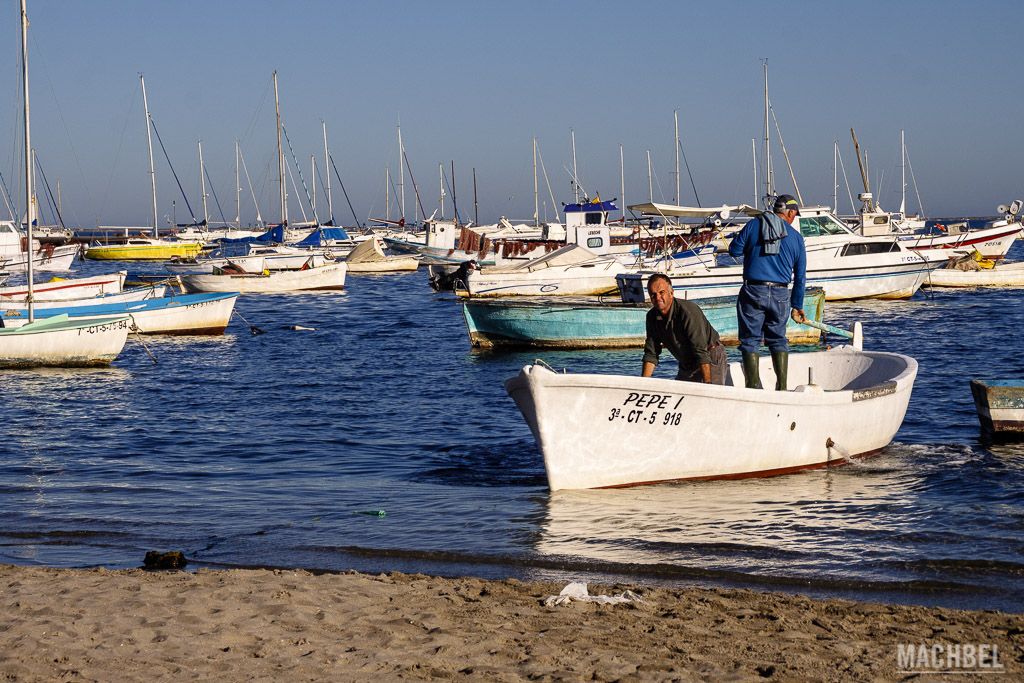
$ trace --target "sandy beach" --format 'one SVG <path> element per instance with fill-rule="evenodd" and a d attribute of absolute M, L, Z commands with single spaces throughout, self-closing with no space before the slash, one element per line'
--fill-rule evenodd
<path fill-rule="evenodd" d="M 622 585 L 589 587 L 591 595 L 636 591 L 643 601 L 610 605 L 581 602 L 546 607 L 543 600 L 565 587 L 555 583 L 438 578 L 420 575 L 312 574 L 304 571 L 226 570 L 187 572 L 147 572 L 139 570 L 75 570 L 1 565 L 2 613 L 0 620 L 0 679 L 11 681 L 208 680 L 228 681 L 371 680 L 457 678 L 476 680 L 895 680 L 915 676 L 898 662 L 898 647 L 941 644 L 994 644 L 1007 680 L 1018 680 L 1024 670 L 1024 622 L 1019 615 L 862 603 L 737 590 L 669 589 Z"/>

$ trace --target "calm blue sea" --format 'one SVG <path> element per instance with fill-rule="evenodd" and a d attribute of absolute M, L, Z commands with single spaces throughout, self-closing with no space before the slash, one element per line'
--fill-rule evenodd
<path fill-rule="evenodd" d="M 502 382 L 535 358 L 578 372 L 638 373 L 640 351 L 471 353 L 460 309 L 451 297 L 433 293 L 419 274 L 351 277 L 345 293 L 245 296 L 236 310 L 268 333 L 254 337 L 239 318 L 219 338 L 146 338 L 157 364 L 135 340 L 109 370 L 0 371 L 0 562 L 67 567 L 136 567 L 147 550 L 183 550 L 196 567 L 266 566 L 639 583 L 738 586 L 885 601 L 1024 611 L 1024 447 L 981 447 L 968 380 L 1024 376 L 1022 293 L 1008 290 L 920 293 L 909 301 L 829 304 L 825 316 L 835 324 L 864 321 L 867 347 L 911 354 L 921 366 L 907 418 L 894 443 L 879 456 L 848 467 L 759 480 L 663 485 L 622 490 L 549 493 L 539 452 Z M 78 271 L 91 274 L 112 268 L 86 262 Z M 289 324 L 313 327 L 316 331 L 288 331 Z"/>

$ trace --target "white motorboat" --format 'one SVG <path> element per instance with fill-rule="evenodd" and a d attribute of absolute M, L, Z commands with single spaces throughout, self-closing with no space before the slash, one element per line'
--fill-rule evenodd
<path fill-rule="evenodd" d="M 231 273 L 223 269 L 217 269 L 211 274 L 196 274 L 179 276 L 184 288 L 190 292 L 228 292 L 251 293 L 271 293 L 316 290 L 336 290 L 344 288 L 347 266 L 343 261 L 324 265 L 296 270 L 273 271 L 259 274 Z"/>
<path fill-rule="evenodd" d="M 98 296 L 121 292 L 127 275 L 127 270 L 113 273 L 82 278 L 64 279 L 55 278 L 49 282 L 33 283 L 33 298 L 37 303 L 41 302 Z M 0 287 L 0 306 L 7 302 L 23 303 L 28 293 L 28 288 L 26 284 L 12 286 Z"/>
<path fill-rule="evenodd" d="M 917 372 L 917 361 L 901 354 L 864 351 L 845 346 L 826 351 L 790 354 L 788 376 L 809 378 L 807 383 L 785 392 L 744 388 L 741 364 L 731 363 L 725 386 L 634 376 L 558 373 L 540 365 L 529 365 L 504 385 L 526 420 L 542 452 L 551 490 L 626 486 L 675 480 L 698 480 L 768 476 L 831 465 L 876 452 L 889 444 L 903 422 Z M 762 383 L 774 387 L 770 358 L 764 358 L 761 365 Z"/>
<path fill-rule="evenodd" d="M 932 250 L 911 251 L 895 238 L 859 237 L 822 207 L 802 207 L 798 225 L 805 242 L 807 257 L 807 287 L 824 287 L 828 301 L 868 298 L 900 299 L 912 296 L 921 286 L 929 272 L 947 262 L 947 254 Z M 742 265 L 720 265 L 677 269 L 669 273 L 677 297 L 693 299 L 737 295 L 743 281 Z M 617 279 L 622 300 L 628 302 L 641 302 L 647 299 L 646 287 L 650 272 L 620 274 Z"/>
<path fill-rule="evenodd" d="M 56 272 L 65 272 L 71 269 L 75 257 L 79 254 L 80 248 L 78 244 L 68 244 L 56 246 L 48 243 L 42 243 L 33 238 L 33 270 L 39 272 L 45 271 Z M 27 244 L 27 237 L 10 221 L 0 221 L 0 259 L 3 263 L 4 270 L 12 272 L 25 272 L 29 254 L 23 249 L 23 244 Z"/>

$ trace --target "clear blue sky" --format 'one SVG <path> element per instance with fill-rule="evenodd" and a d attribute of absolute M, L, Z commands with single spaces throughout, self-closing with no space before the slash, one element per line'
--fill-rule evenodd
<path fill-rule="evenodd" d="M 853 126 L 869 155 L 873 182 L 882 178 L 882 205 L 894 209 L 899 201 L 899 132 L 902 127 L 926 211 L 931 215 L 992 214 L 996 205 L 1024 195 L 1021 56 L 1024 3 L 1016 2 L 579 2 L 348 2 L 29 0 L 33 143 L 51 184 L 61 178 L 66 219 L 71 224 L 147 224 L 149 217 L 147 158 L 138 72 L 145 73 L 151 111 L 196 212 L 200 200 L 196 141 L 202 138 L 206 164 L 227 217 L 234 217 L 234 139 L 240 139 L 265 217 L 278 215 L 271 71 L 279 71 L 282 117 L 308 180 L 310 154 L 322 154 L 320 119 L 327 121 L 331 149 L 360 219 L 383 213 L 385 165 L 397 172 L 396 125 L 400 118 L 406 147 L 428 214 L 437 206 L 438 163 L 455 161 L 460 211 L 472 217 L 471 169 L 477 169 L 481 221 L 529 217 L 533 210 L 531 137 L 537 135 L 557 202 L 570 201 L 570 128 L 575 130 L 581 184 L 606 198 L 619 196 L 619 144 L 625 147 L 627 202 L 647 200 L 646 150 L 652 150 L 656 200 L 671 200 L 674 193 L 672 111 L 679 108 L 682 141 L 704 205 L 752 200 L 751 139 L 762 137 L 762 57 L 769 60 L 772 100 L 805 200 L 831 202 L 832 141 L 838 139 L 855 194 L 860 183 L 848 130 Z M 5 14 L 8 104 L 0 114 L 5 136 L 0 168 L 9 184 L 17 184 L 19 123 L 18 8 L 9 0 Z M 160 213 L 188 218 L 170 173 L 157 150 Z M 774 147 L 780 190 L 792 189 L 777 143 Z M 334 214 L 347 223 L 353 220 L 337 191 Z M 683 204 L 696 202 L 684 173 Z M 243 220 L 253 218 L 252 201 L 243 195 Z M 407 179 L 408 213 L 412 217 L 412 184 Z"/>

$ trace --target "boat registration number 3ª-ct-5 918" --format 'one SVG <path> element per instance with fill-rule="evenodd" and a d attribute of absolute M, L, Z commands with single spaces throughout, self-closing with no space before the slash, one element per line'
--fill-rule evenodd
<path fill-rule="evenodd" d="M 682 420 L 682 413 L 676 411 L 684 397 L 664 394 L 629 392 L 620 407 L 611 408 L 608 418 L 610 422 L 622 420 L 628 423 L 653 425 L 674 426 L 681 424 Z"/>

